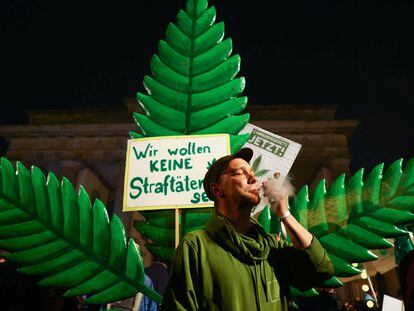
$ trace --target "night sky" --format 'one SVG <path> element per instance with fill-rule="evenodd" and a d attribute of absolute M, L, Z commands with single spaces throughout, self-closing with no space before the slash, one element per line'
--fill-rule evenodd
<path fill-rule="evenodd" d="M 338 105 L 338 118 L 361 118 L 361 124 L 349 145 L 354 155 L 352 167 L 369 167 L 380 162 L 388 163 L 402 157 L 406 159 L 414 157 L 414 114 L 408 111 L 414 102 L 414 1 L 405 0 L 313 1 L 245 1 L 223 0 L 209 2 L 217 8 L 217 21 L 225 21 L 227 37 L 233 38 L 234 54 L 240 54 L 242 59 L 241 74 L 246 78 L 247 84 L 244 94 L 249 97 L 249 105 Z M 134 97 L 137 91 L 143 91 L 142 82 L 144 75 L 150 72 L 149 63 L 160 39 L 165 37 L 165 30 L 169 22 L 175 22 L 177 11 L 185 5 L 185 0 L 145 1 L 49 1 L 1 0 L 0 5 L 0 62 L 2 111 L 0 124 L 25 123 L 24 110 L 93 107 L 122 107 L 124 98 Z"/>

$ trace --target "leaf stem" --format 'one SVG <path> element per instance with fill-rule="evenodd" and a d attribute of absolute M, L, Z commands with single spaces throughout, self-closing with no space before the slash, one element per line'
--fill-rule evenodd
<path fill-rule="evenodd" d="M 185 134 L 187 135 L 191 134 L 191 117 L 192 105 L 191 107 L 192 99 L 192 84 L 193 72 L 194 50 L 194 38 L 195 24 L 197 19 L 196 12 L 196 3 L 193 7 L 193 11 L 191 15 L 192 23 L 191 30 L 190 45 L 189 66 L 189 80 L 188 89 L 187 102 L 186 119 Z"/>

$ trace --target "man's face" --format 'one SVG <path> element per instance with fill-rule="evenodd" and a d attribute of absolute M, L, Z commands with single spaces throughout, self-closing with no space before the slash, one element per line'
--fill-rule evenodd
<path fill-rule="evenodd" d="M 260 203 L 259 188 L 253 169 L 244 159 L 236 158 L 231 161 L 225 171 L 220 176 L 218 184 L 221 191 L 221 196 L 230 202 L 238 204 L 242 207 L 252 207 Z"/>

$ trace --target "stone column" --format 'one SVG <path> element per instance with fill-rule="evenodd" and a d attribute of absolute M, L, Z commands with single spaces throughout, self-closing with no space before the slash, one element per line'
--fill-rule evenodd
<path fill-rule="evenodd" d="M 400 288 L 399 283 L 399 279 L 397 271 L 397 269 L 396 268 L 391 270 L 384 274 L 383 273 L 384 281 L 385 285 L 386 283 L 386 294 L 393 297 L 399 297 L 399 290 Z"/>
<path fill-rule="evenodd" d="M 153 263 L 154 259 L 154 257 L 148 250 L 145 246 L 146 243 L 151 242 L 149 239 L 144 236 L 138 231 L 133 227 L 133 222 L 136 221 L 140 221 L 144 220 L 144 218 L 140 213 L 136 212 L 129 212 L 131 215 L 132 220 L 131 221 L 131 230 L 130 232 L 132 237 L 138 245 L 143 259 L 144 267 L 148 267 Z"/>
<path fill-rule="evenodd" d="M 328 189 L 332 181 L 332 172 L 330 168 L 325 166 L 322 166 L 317 173 L 313 179 L 309 186 L 309 189 L 310 193 L 313 191 L 320 181 L 320 180 L 325 179 L 325 185 L 326 189 Z"/>
<path fill-rule="evenodd" d="M 61 162 L 60 160 L 61 170 L 61 175 L 62 179 L 64 177 L 68 178 L 71 183 L 76 187 L 78 174 L 80 170 L 83 166 L 83 164 L 78 161 L 70 160 L 62 160 Z"/>
<path fill-rule="evenodd" d="M 92 202 L 98 197 L 104 205 L 108 207 L 110 192 L 107 186 L 102 180 L 98 173 L 94 172 L 91 168 L 86 167 L 81 169 L 78 173 L 76 188 L 79 188 L 80 185 L 83 185 L 89 195 Z"/>
<path fill-rule="evenodd" d="M 131 228 L 133 224 L 132 221 L 133 221 L 132 212 L 122 212 L 123 202 L 124 180 L 125 161 L 124 163 L 123 161 L 118 163 L 119 170 L 118 179 L 118 183 L 115 191 L 115 195 L 114 202 L 112 210 L 112 214 L 116 214 L 120 218 L 124 225 L 126 235 L 129 236 L 131 235 Z"/>
<path fill-rule="evenodd" d="M 350 176 L 350 169 L 349 167 L 350 163 L 350 159 L 346 158 L 337 158 L 331 160 L 326 163 L 326 166 L 330 168 L 332 173 L 332 176 L 333 180 L 334 180 L 343 173 L 345 173 L 348 179 Z"/>
<path fill-rule="evenodd" d="M 62 168 L 60 162 L 56 160 L 48 160 L 40 163 L 39 164 L 42 169 L 43 169 L 43 172 L 46 176 L 49 172 L 53 172 L 59 180 L 60 178 L 61 180 L 61 170 Z"/>
<path fill-rule="evenodd" d="M 327 190 L 334 181 L 343 173 L 345 173 L 348 179 L 350 176 L 350 168 L 349 170 L 350 159 L 344 158 L 337 158 L 328 161 L 321 167 L 315 176 L 310 186 L 311 191 L 314 189 L 321 179 L 325 178 L 325 184 Z"/>

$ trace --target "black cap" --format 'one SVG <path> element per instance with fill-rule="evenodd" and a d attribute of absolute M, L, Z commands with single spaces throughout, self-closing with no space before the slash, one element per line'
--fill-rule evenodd
<path fill-rule="evenodd" d="M 253 150 L 250 148 L 243 148 L 234 154 L 222 157 L 212 164 L 206 173 L 203 181 L 203 185 L 205 192 L 207 196 L 210 200 L 214 200 L 213 192 L 212 194 L 211 189 L 211 184 L 216 183 L 219 179 L 220 175 L 226 170 L 231 160 L 236 158 L 240 158 L 248 162 L 250 161 L 253 156 Z"/>

